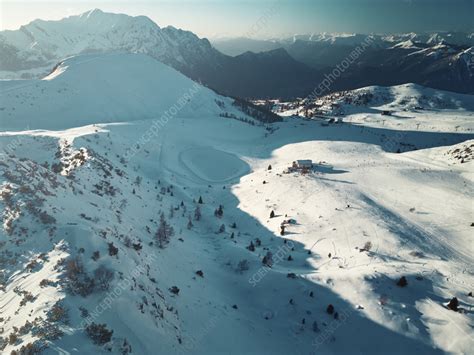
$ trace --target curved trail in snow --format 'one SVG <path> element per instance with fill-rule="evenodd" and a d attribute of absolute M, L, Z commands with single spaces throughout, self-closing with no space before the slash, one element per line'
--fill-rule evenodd
<path fill-rule="evenodd" d="M 250 167 L 244 162 L 236 156 L 230 153 L 215 149 L 211 147 L 195 147 L 183 151 L 179 153 L 179 162 L 190 172 L 196 177 L 201 180 L 210 183 L 225 183 L 231 181 L 244 175 L 250 171 Z"/>

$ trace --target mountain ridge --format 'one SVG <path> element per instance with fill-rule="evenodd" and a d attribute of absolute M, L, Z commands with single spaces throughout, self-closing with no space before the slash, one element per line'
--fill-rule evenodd
<path fill-rule="evenodd" d="M 334 70 L 336 64 L 344 60 L 363 42 L 368 45 L 355 63 L 348 68 L 330 87 L 330 91 L 346 90 L 369 85 L 394 85 L 410 82 L 414 82 L 439 89 L 470 93 L 474 92 L 474 53 L 471 47 L 446 44 L 446 38 L 454 38 L 453 42 L 474 41 L 472 34 L 466 35 L 431 34 L 423 36 L 415 33 L 383 36 L 352 34 L 336 35 L 326 34 L 300 35 L 282 42 L 283 48 L 271 48 L 268 52 L 231 56 L 221 53 L 208 39 L 199 37 L 192 32 L 169 26 L 161 28 L 148 17 L 108 13 L 96 9 L 57 21 L 35 20 L 15 31 L 0 31 L 0 78 L 37 78 L 45 75 L 64 57 L 85 53 L 119 51 L 147 54 L 178 70 L 190 78 L 226 95 L 244 98 L 292 98 L 308 96 L 323 79 L 325 75 Z M 419 42 L 426 51 L 416 53 Z M 450 49 L 442 52 L 438 46 L 445 46 Z"/>
<path fill-rule="evenodd" d="M 317 73 L 309 68 L 301 69 L 305 66 L 287 55 L 286 61 L 281 58 L 277 67 L 272 55 L 257 56 L 249 69 L 253 75 L 245 75 L 242 68 L 249 64 L 244 58 L 234 58 L 223 54 L 216 50 L 207 39 L 201 39 L 192 32 L 169 26 L 161 28 L 146 16 L 133 17 L 128 15 L 106 13 L 99 10 L 92 10 L 80 15 L 73 16 L 57 21 L 48 21 L 36 20 L 16 31 L 0 32 L 0 47 L 4 54 L 0 59 L 0 73 L 4 73 L 3 77 L 10 75 L 23 78 L 36 77 L 46 74 L 58 61 L 67 56 L 98 51 L 121 51 L 145 53 L 180 71 L 189 77 L 225 94 L 239 97 L 256 96 L 273 96 L 297 94 L 301 95 L 310 88 L 308 83 L 317 80 Z M 276 74 L 285 71 L 289 73 L 284 78 Z M 304 89 L 299 88 L 303 82 Z M 251 89 L 258 86 L 259 90 Z M 302 78 L 309 75 L 309 79 Z"/>

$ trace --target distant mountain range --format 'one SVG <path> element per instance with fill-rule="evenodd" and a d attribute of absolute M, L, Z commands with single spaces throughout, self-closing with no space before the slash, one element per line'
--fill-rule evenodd
<path fill-rule="evenodd" d="M 370 43 L 371 49 L 388 49 L 395 46 L 405 48 L 416 43 L 424 47 L 442 44 L 468 48 L 474 46 L 474 33 L 446 32 L 444 33 L 429 33 L 419 34 L 415 33 L 384 35 L 342 34 L 325 33 L 309 35 L 296 35 L 289 38 L 265 40 L 260 40 L 248 38 L 225 38 L 212 40 L 212 45 L 224 54 L 235 56 L 251 51 L 257 53 L 283 48 L 296 59 L 312 67 L 321 68 L 333 66 L 335 62 L 340 62 L 348 55 L 353 48 L 365 42 Z"/>
<path fill-rule="evenodd" d="M 370 45 L 342 75 L 332 82 L 329 91 L 355 88 L 370 85 L 390 85 L 412 82 L 436 88 L 466 93 L 474 93 L 474 69 L 473 50 L 474 34 L 434 34 L 427 36 L 416 34 L 408 34 L 391 36 L 343 35 L 328 35 L 296 36 L 290 39 L 275 41 L 261 41 L 235 40 L 231 43 L 222 41 L 212 44 L 206 39 L 202 39 L 191 32 L 169 27 L 161 28 L 146 16 L 134 17 L 122 14 L 105 13 L 96 9 L 77 16 L 73 16 L 57 21 L 36 20 L 15 31 L 0 31 L 0 78 L 24 78 L 41 77 L 49 73 L 58 62 L 69 56 L 85 53 L 119 51 L 147 54 L 171 66 L 191 78 L 225 95 L 247 98 L 290 98 L 307 96 L 324 79 L 324 75 L 328 73 L 364 41 L 370 40 Z M 247 46 L 250 50 L 235 56 L 224 54 L 219 49 L 231 54 L 236 54 Z"/>
<path fill-rule="evenodd" d="M 411 82 L 435 88 L 464 93 L 474 93 L 474 33 L 437 33 L 425 34 L 407 33 L 409 34 L 389 35 L 334 34 L 299 35 L 291 38 L 265 41 L 242 38 L 222 40 L 217 40 L 212 44 L 224 53 L 231 55 L 238 55 L 247 48 L 258 53 L 272 49 L 281 48 L 286 50 L 291 57 L 307 66 L 324 73 L 330 73 L 334 67 L 350 57 L 351 53 L 359 47 L 363 49 L 354 64 L 347 68 L 341 76 L 331 84 L 331 91 L 351 89 L 369 85 L 395 85 Z"/>

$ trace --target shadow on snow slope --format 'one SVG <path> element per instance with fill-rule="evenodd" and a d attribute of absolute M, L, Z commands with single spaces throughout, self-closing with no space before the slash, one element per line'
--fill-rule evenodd
<path fill-rule="evenodd" d="M 228 261 L 229 254 L 253 259 L 259 270 L 264 270 L 264 276 L 256 282 L 251 269 L 244 275 L 228 275 L 223 272 L 217 292 L 227 293 L 240 302 L 238 313 L 223 314 L 226 320 L 190 352 L 197 354 L 211 346 L 218 353 L 236 348 L 239 352 L 296 353 L 300 354 L 332 352 L 340 353 L 389 354 L 431 354 L 442 353 L 432 347 L 423 326 L 419 323 L 421 339 L 413 339 L 367 318 L 361 310 L 355 310 L 353 306 L 329 289 L 306 280 L 303 273 L 296 279 L 288 278 L 287 274 L 303 266 L 309 273 L 313 272 L 306 260 L 308 254 L 301 243 L 294 241 L 291 253 L 294 260 L 290 263 L 284 258 L 270 269 L 261 267 L 261 260 L 267 248 L 275 253 L 284 244 L 282 238 L 278 237 L 253 217 L 239 209 L 239 201 L 228 188 L 224 189 L 222 185 L 213 185 L 213 199 L 225 206 L 226 214 L 230 214 L 238 226 L 245 226 L 245 232 L 238 237 L 237 243 L 214 233 L 206 233 L 200 237 L 210 239 L 217 252 L 215 256 L 216 267 L 220 267 Z M 309 130 L 305 124 L 289 124 L 295 128 L 288 131 L 278 130 L 268 142 L 262 142 L 253 147 L 232 147 L 234 154 L 267 159 L 275 149 L 287 144 L 312 140 L 343 141 L 376 144 L 386 151 L 396 151 L 400 145 L 406 146 L 429 147 L 445 144 L 454 144 L 473 136 L 462 134 L 394 131 L 385 129 L 365 128 L 346 124 L 324 128 L 315 123 Z M 380 211 L 382 219 L 391 218 L 392 228 L 401 228 L 404 233 L 414 234 L 423 243 L 427 236 L 415 230 L 389 211 L 376 206 Z M 194 191 L 187 192 L 190 201 L 199 193 L 204 193 L 208 188 L 205 181 L 190 179 L 184 175 L 175 175 L 175 184 L 183 186 L 194 186 Z M 253 253 L 244 248 L 257 236 L 264 244 Z M 338 321 L 326 313 L 327 304 L 332 304 L 339 315 Z M 166 165 L 161 159 L 155 168 L 163 169 Z M 320 331 L 313 333 L 312 326 L 315 320 Z M 184 334 L 189 334 L 194 330 L 183 327 Z M 82 139 L 78 143 L 87 147 L 89 143 Z M 240 325 L 241 332 L 234 332 L 235 325 Z M 366 203 L 374 205 L 373 201 L 366 199 Z M 308 295 L 313 290 L 314 298 Z M 186 260 L 185 254 L 179 257 Z M 186 335 L 183 340 L 186 344 Z"/>

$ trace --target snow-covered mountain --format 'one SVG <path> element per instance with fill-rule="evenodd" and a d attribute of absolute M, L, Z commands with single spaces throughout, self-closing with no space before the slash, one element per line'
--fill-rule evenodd
<path fill-rule="evenodd" d="M 56 63 L 68 56 L 85 53 L 121 51 L 146 54 L 182 72 L 187 76 L 227 95 L 242 97 L 292 96 L 305 94 L 320 77 L 318 73 L 287 55 L 282 55 L 279 50 L 261 55 L 234 58 L 223 54 L 213 48 L 207 39 L 200 39 L 195 34 L 169 26 L 162 29 L 146 16 L 134 17 L 122 14 L 105 13 L 96 9 L 77 16 L 73 16 L 57 21 L 48 21 L 36 20 L 15 31 L 0 31 L 0 78 L 39 78 L 49 73 Z"/>
<path fill-rule="evenodd" d="M 367 88 L 374 94 L 391 97 L 361 106 L 361 112 L 347 117 L 347 123 L 338 124 L 290 118 L 271 124 L 261 124 L 263 112 L 201 86 L 144 54 L 87 54 L 63 60 L 45 79 L 0 82 L 1 121 L 0 202 L 2 221 L 0 232 L 0 352 L 9 353 L 153 354 L 158 351 L 168 354 L 292 354 L 415 353 L 420 354 L 467 353 L 471 350 L 472 296 L 472 214 L 469 208 L 472 198 L 472 113 L 461 98 L 459 105 L 433 108 L 427 116 L 402 101 L 424 88 L 413 86 L 385 89 Z M 381 114 L 374 107 L 392 102 L 408 109 L 377 121 Z M 294 160 L 311 159 L 315 163 L 306 171 L 291 170 Z M 349 123 L 356 117 L 371 118 Z"/>
<path fill-rule="evenodd" d="M 163 119 L 167 121 L 178 112 L 182 117 L 200 115 L 231 115 L 238 119 L 248 119 L 247 113 L 253 116 L 252 120 L 268 121 L 278 117 L 264 112 L 258 112 L 243 102 L 221 96 L 186 77 L 174 69 L 144 54 L 108 53 L 83 55 L 66 59 L 58 64 L 52 73 L 41 80 L 22 80 L 0 81 L 1 97 L 0 106 L 1 114 L 1 124 L 4 129 L 22 130 L 27 129 L 62 129 L 97 123 L 121 122 L 148 119 Z"/>
<path fill-rule="evenodd" d="M 307 104 L 312 104 L 329 109 L 333 109 L 332 114 L 346 114 L 354 112 L 358 110 L 367 110 L 367 108 L 379 108 L 381 112 L 389 110 L 403 111 L 410 112 L 414 110 L 421 111 L 434 111 L 447 109 L 468 112 L 474 111 L 474 97 L 471 95 L 460 94 L 432 89 L 414 84 L 403 84 L 403 85 L 388 87 L 372 86 L 354 90 L 334 93 L 312 101 L 307 100 Z"/>
<path fill-rule="evenodd" d="M 355 47 L 364 43 L 372 47 L 379 48 L 389 48 L 395 46 L 399 46 L 403 43 L 407 42 L 418 43 L 424 46 L 433 46 L 442 44 L 466 47 L 474 47 L 474 33 L 455 32 L 425 33 L 378 34 L 338 33 L 331 33 L 325 32 L 319 33 L 296 35 L 286 38 L 278 38 L 266 40 L 258 40 L 247 38 L 231 38 L 213 39 L 212 44 L 224 53 L 231 55 L 238 55 L 250 50 L 256 52 L 266 51 L 278 48 L 284 48 L 290 50 L 295 43 L 304 43 L 309 46 L 323 45 Z M 318 63 L 312 63 L 312 65 L 318 65 Z"/>
<path fill-rule="evenodd" d="M 40 80 L 1 81 L 2 95 L 2 127 L 9 129 L 43 128 L 48 129 L 62 129 L 96 123 L 118 122 L 157 118 L 158 112 L 164 112 L 175 105 L 182 96 L 179 107 L 181 115 L 206 114 L 218 114 L 221 110 L 214 102 L 219 96 L 169 67 L 148 56 L 141 54 L 113 54 L 92 54 L 69 58 L 59 63 L 51 74 Z M 186 105 L 193 95 L 196 99 L 191 105 Z M 50 119 L 60 116 L 58 120 Z"/>
<path fill-rule="evenodd" d="M 0 59 L 0 71 L 27 71 L 31 69 L 40 69 L 49 70 L 60 60 L 72 55 L 93 52 L 122 51 L 147 54 L 175 67 L 191 68 L 195 62 L 210 58 L 214 50 L 206 39 L 200 39 L 191 32 L 180 30 L 170 26 L 162 29 L 146 16 L 140 16 L 134 17 L 123 14 L 105 13 L 98 9 L 94 9 L 80 15 L 68 17 L 59 21 L 50 21 L 36 20 L 15 31 L 4 31 L 0 33 L 1 54 Z"/>
<path fill-rule="evenodd" d="M 310 42 L 325 42 L 338 45 L 358 45 L 364 42 L 370 43 L 377 46 L 388 47 L 392 43 L 396 43 L 408 41 L 432 45 L 441 44 L 448 44 L 471 47 L 474 46 L 474 33 L 458 32 L 444 32 L 422 33 L 414 33 L 384 34 L 371 34 L 349 33 L 317 33 L 309 35 L 298 35 L 288 38 L 282 39 L 281 42 L 295 42 L 300 40 Z"/>
<path fill-rule="evenodd" d="M 332 81 L 331 86 L 326 93 L 357 88 L 370 85 L 396 85 L 411 82 L 434 88 L 464 93 L 474 93 L 474 64 L 473 35 L 461 33 L 422 34 L 376 35 L 322 33 L 309 35 L 296 35 L 287 39 L 279 39 L 263 42 L 250 41 L 248 47 L 258 51 L 268 47 L 280 47 L 284 49 L 295 59 L 324 74 L 330 75 L 340 63 L 352 62 L 337 79 Z M 229 40 L 212 43 L 225 53 L 235 52 L 234 44 L 241 49 L 245 48 L 243 39 L 236 43 Z M 357 61 L 350 60 L 357 52 Z"/>
<path fill-rule="evenodd" d="M 242 54 L 234 56 L 225 55 L 213 47 L 207 39 L 201 39 L 192 33 L 169 26 L 162 29 L 147 17 L 108 13 L 96 9 L 57 21 L 36 20 L 15 31 L 0 31 L 0 78 L 39 78 L 47 75 L 58 62 L 69 56 L 85 53 L 121 51 L 146 54 L 178 70 L 187 76 L 226 95 L 248 98 L 268 98 L 275 97 L 292 98 L 309 95 L 318 83 L 359 46 L 364 45 L 364 49 L 355 64 L 350 66 L 339 79 L 331 85 L 330 91 L 351 89 L 371 85 L 393 85 L 411 82 L 440 89 L 469 93 L 474 91 L 474 63 L 472 46 L 473 34 L 454 33 L 381 35 L 344 34 L 329 34 L 296 35 L 290 38 L 270 41 L 250 42 L 249 47 Z M 225 43 L 221 41 L 213 44 L 219 49 L 226 50 Z M 245 48 L 241 41 L 234 42 L 241 48 Z M 244 53 L 251 49 L 259 53 Z"/>
<path fill-rule="evenodd" d="M 474 126 L 466 123 L 472 119 L 474 108 L 474 96 L 432 89 L 415 84 L 404 84 L 390 87 L 373 86 L 347 91 L 340 91 L 316 98 L 309 98 L 286 102 L 278 100 L 255 100 L 255 104 L 265 107 L 284 117 L 299 117 L 338 123 L 343 121 L 349 123 L 379 126 L 381 124 L 395 129 L 414 130 L 423 129 L 449 131 L 454 127 L 455 131 L 470 133 L 474 130 Z M 405 150 L 400 145 L 397 149 Z"/>
<path fill-rule="evenodd" d="M 305 39 L 298 38 L 282 42 L 285 49 L 296 59 L 314 68 L 320 69 L 326 67 L 331 68 L 335 65 L 347 60 L 356 49 L 359 54 L 356 64 L 350 66 L 344 71 L 344 75 L 332 85 L 332 90 L 351 89 L 369 85 L 394 85 L 412 82 L 422 85 L 439 89 L 465 93 L 474 93 L 474 54 L 472 34 L 459 34 L 455 35 L 443 34 L 422 35 L 411 33 L 412 34 L 383 36 L 375 35 L 329 35 L 311 36 Z"/>

